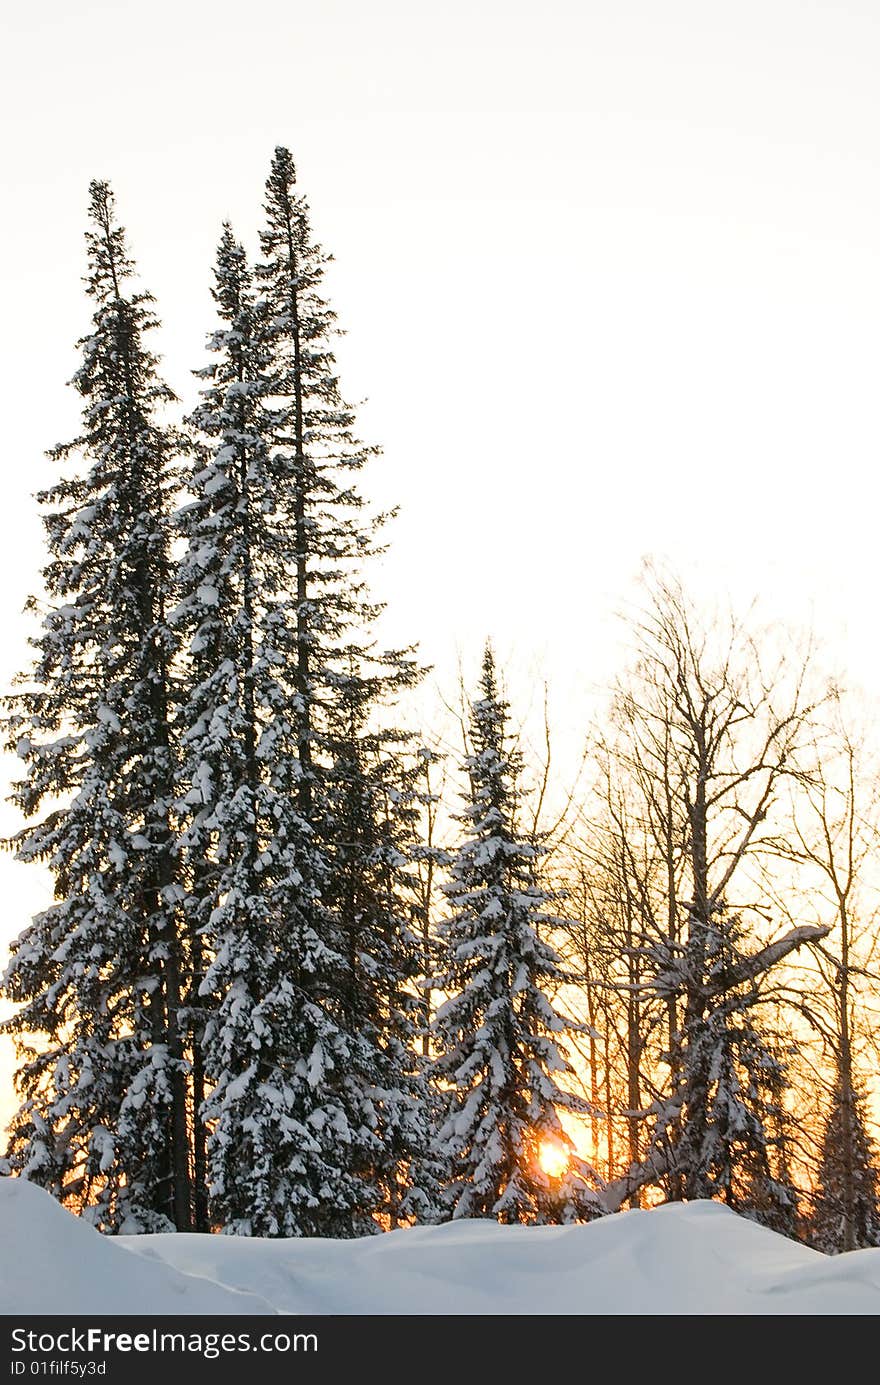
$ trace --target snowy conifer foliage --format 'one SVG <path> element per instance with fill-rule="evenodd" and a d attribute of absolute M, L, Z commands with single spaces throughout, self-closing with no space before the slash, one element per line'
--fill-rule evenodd
<path fill-rule="evenodd" d="M 418 781 L 423 769 L 405 734 L 385 725 L 370 727 L 369 718 L 376 699 L 388 704 L 396 688 L 411 682 L 411 667 L 396 654 L 388 655 L 368 672 L 361 651 L 351 650 L 349 672 L 339 675 L 328 713 L 326 747 L 329 759 L 323 794 L 325 816 L 321 833 L 330 864 L 327 902 L 339 939 L 343 962 L 334 975 L 333 992 L 352 1040 L 347 1079 L 366 1095 L 371 1111 L 371 1138 L 361 1153 L 365 1199 L 386 1226 L 408 1219 L 425 1220 L 433 1214 L 435 1189 L 424 1162 L 429 1136 L 427 1079 L 416 1045 L 424 1023 L 417 982 L 426 974 L 422 940 L 413 923 L 419 816 Z"/>
<path fill-rule="evenodd" d="M 376 532 L 382 521 L 363 516 L 364 501 L 352 482 L 374 449 L 362 445 L 353 434 L 354 413 L 341 396 L 332 348 L 336 316 L 320 293 L 328 257 L 312 239 L 307 201 L 296 189 L 296 172 L 289 150 L 278 148 L 266 187 L 266 226 L 261 235 L 262 257 L 259 272 L 271 359 L 271 387 L 278 414 L 273 460 L 288 543 L 290 599 L 273 632 L 280 651 L 288 658 L 294 695 L 290 705 L 296 720 L 298 795 L 305 818 L 310 818 L 314 801 L 320 796 L 321 707 L 338 674 L 348 666 L 354 631 L 363 632 L 379 610 L 368 602 L 360 575 L 360 562 L 376 550 Z"/>
<path fill-rule="evenodd" d="M 150 295 L 133 287 L 134 270 L 106 183 L 91 184 L 88 292 L 95 305 L 91 331 L 79 344 L 83 360 L 72 381 L 84 401 L 82 434 L 51 455 L 71 465 L 68 474 L 40 496 L 50 557 L 43 574 L 48 608 L 34 642 L 36 661 L 8 703 L 7 736 L 27 767 L 13 797 L 31 823 L 13 840 L 19 859 L 45 861 L 55 877 L 55 900 L 15 941 L 3 987 L 22 1007 L 5 1026 L 19 1038 L 23 1061 L 18 1077 L 24 1101 L 11 1127 L 10 1167 L 79 1207 L 105 1229 L 165 1229 L 190 1225 L 185 1072 L 180 1016 L 183 957 L 169 819 L 172 771 L 169 737 L 167 494 L 175 438 L 162 423 L 162 408 L 173 398 L 144 339 L 156 325 Z"/>
<path fill-rule="evenodd" d="M 656 970 L 653 987 L 659 996 L 685 993 L 689 1000 L 671 1061 L 671 1095 L 658 1104 L 651 1144 L 668 1173 L 674 1193 L 687 1199 L 717 1197 L 777 1230 L 794 1234 L 798 1218 L 797 1198 L 787 1173 L 784 1144 L 783 1095 L 787 1084 L 785 1065 L 759 1026 L 755 1011 L 762 998 L 750 966 L 740 919 L 721 904 L 711 908 L 707 924 L 691 913 L 687 938 L 683 944 L 660 943 L 650 950 Z"/>
<path fill-rule="evenodd" d="M 286 601 L 285 546 L 280 538 L 276 485 L 270 455 L 274 414 L 267 404 L 267 353 L 245 253 L 226 226 L 218 249 L 214 293 L 221 324 L 209 340 L 215 361 L 199 373 L 206 380 L 201 403 L 190 419 L 197 440 L 186 487 L 194 498 L 179 512 L 178 525 L 187 542 L 177 575 L 180 600 L 172 619 L 185 647 L 186 700 L 179 715 L 181 848 L 188 867 L 188 914 L 195 925 L 198 985 L 190 999 L 201 1069 L 197 1101 L 201 1107 L 206 1079 L 213 1086 L 205 1114 L 211 1122 L 210 1148 L 200 1155 L 213 1218 L 232 1231 L 273 1235 L 289 1229 L 284 1208 L 298 1200 L 277 1169 L 283 1164 L 296 1185 L 296 1146 L 308 1140 L 288 1108 L 288 1091 L 279 1075 L 289 1035 L 292 978 L 288 977 L 285 922 L 291 912 L 290 859 L 304 833 L 292 791 L 291 730 L 282 659 L 268 631 L 282 617 Z M 315 887 L 303 878 L 302 863 L 296 871 L 296 888 L 304 894 Z"/>
<path fill-rule="evenodd" d="M 808 1230 L 812 1244 L 825 1254 L 835 1254 L 847 1248 L 848 1240 L 854 1249 L 880 1246 L 880 1173 L 875 1150 L 867 1129 L 864 1092 L 856 1088 L 850 1091 L 848 1101 L 844 1097 L 845 1082 L 839 1072 L 831 1093 L 830 1105 L 823 1127 L 817 1185 L 813 1198 Z"/>
<path fill-rule="evenodd" d="M 188 643 L 193 692 L 180 719 L 186 766 L 181 792 L 187 824 L 182 840 L 190 866 L 192 911 L 209 964 L 201 986 L 208 1118 L 207 1172 L 213 1219 L 229 1231 L 265 1235 L 354 1235 L 375 1229 L 403 1206 L 402 1181 L 419 1142 L 421 1124 L 410 990 L 419 960 L 403 907 L 413 828 L 401 755 L 406 738 L 388 731 L 376 740 L 373 714 L 419 675 L 407 654 L 371 655 L 368 631 L 378 610 L 365 597 L 359 563 L 373 550 L 376 521 L 362 519 L 363 502 L 349 479 L 371 452 L 352 437 L 353 415 L 339 396 L 331 346 L 334 316 L 318 293 L 326 258 L 311 241 L 306 202 L 297 194 L 291 155 L 278 150 L 267 187 L 268 230 L 263 234 L 262 294 L 255 294 L 242 252 L 226 230 L 218 259 L 216 297 L 223 325 L 210 342 L 217 356 L 193 422 L 201 438 L 189 487 L 196 499 L 180 515 L 188 541 L 176 620 Z"/>
<path fill-rule="evenodd" d="M 486 647 L 479 695 L 471 709 L 472 752 L 465 762 L 471 788 L 461 820 L 467 833 L 455 852 L 447 892 L 451 914 L 439 927 L 444 965 L 433 984 L 449 998 L 439 1004 L 433 1029 L 437 1056 L 433 1065 L 444 1113 L 435 1138 L 435 1154 L 445 1171 L 445 1205 L 452 1217 L 491 1217 L 503 1222 L 561 1222 L 589 1214 L 592 1204 L 587 1167 L 574 1156 L 573 1146 L 559 1119 L 558 1109 L 588 1111 L 588 1104 L 559 1085 L 557 1076 L 571 1070 L 559 1039 L 575 1026 L 552 1005 L 545 989 L 564 981 L 560 960 L 545 936 L 559 921 L 547 912 L 551 897 L 537 882 L 537 866 L 543 851 L 519 831 L 517 819 L 521 800 L 519 755 L 509 744 L 506 723 L 508 707 L 499 694 L 492 650 Z M 569 1154 L 569 1172 L 552 1179 L 541 1167 L 541 1148 L 546 1143 L 561 1145 Z"/>

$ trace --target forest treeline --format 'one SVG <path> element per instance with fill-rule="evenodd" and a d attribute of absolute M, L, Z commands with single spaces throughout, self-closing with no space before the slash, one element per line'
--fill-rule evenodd
<path fill-rule="evenodd" d="M 388 519 L 365 504 L 360 474 L 378 449 L 361 441 L 335 371 L 335 315 L 323 293 L 327 257 L 314 239 L 290 152 L 277 148 L 267 182 L 258 254 L 253 260 L 225 224 L 212 279 L 216 313 L 188 413 L 165 382 L 149 340 L 159 322 L 137 276 L 107 183 L 90 185 L 87 290 L 93 309 L 72 383 L 83 401 L 80 435 L 53 451 L 58 480 L 39 495 L 48 554 L 34 613 L 33 660 L 5 701 L 5 738 L 24 766 L 12 792 L 25 824 L 6 846 L 52 872 L 55 899 L 16 938 L 2 985 L 15 1010 L 2 1027 L 18 1044 L 18 1105 L 2 1170 L 33 1180 L 106 1232 L 193 1230 L 267 1236 L 347 1236 L 464 1216 L 539 1223 L 584 1220 L 659 1200 L 716 1197 L 766 1225 L 831 1252 L 880 1243 L 880 1196 L 870 1103 L 876 1056 L 878 803 L 868 753 L 847 700 L 792 638 L 698 608 L 670 573 L 650 569 L 630 628 L 631 658 L 589 733 L 584 767 L 557 822 L 544 824 L 541 767 L 527 762 L 490 643 L 467 699 L 460 756 L 443 754 L 434 728 L 414 726 L 412 691 L 424 675 L 415 649 L 382 649 L 367 576 Z"/>

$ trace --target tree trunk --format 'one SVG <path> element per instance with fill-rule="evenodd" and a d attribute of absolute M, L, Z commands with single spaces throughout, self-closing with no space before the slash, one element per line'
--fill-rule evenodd
<path fill-rule="evenodd" d="M 856 1249 L 853 1145 L 854 1139 L 853 1086 L 851 1032 L 849 1004 L 849 930 L 847 910 L 843 901 L 840 911 L 842 946 L 839 976 L 840 1046 L 841 1129 L 842 1141 L 844 1200 L 843 1251 Z"/>
<path fill-rule="evenodd" d="M 302 369 L 302 349 L 299 298 L 296 285 L 297 261 L 292 220 L 288 211 L 287 224 L 287 242 L 290 290 L 289 303 L 293 328 L 294 374 L 294 436 L 295 458 L 294 495 L 294 520 L 296 544 L 296 584 L 297 610 L 295 679 L 299 699 L 298 722 L 298 751 L 301 774 L 299 785 L 300 808 L 307 821 L 310 817 L 312 801 L 311 697 L 310 678 L 309 623 L 307 611 L 308 585 L 308 545 L 306 525 L 306 467 Z"/>

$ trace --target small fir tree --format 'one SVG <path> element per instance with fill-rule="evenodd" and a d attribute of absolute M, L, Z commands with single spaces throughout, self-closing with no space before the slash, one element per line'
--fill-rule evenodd
<path fill-rule="evenodd" d="M 560 1039 L 577 1027 L 554 1006 L 546 991 L 567 979 L 547 936 L 561 922 L 547 910 L 553 899 L 536 878 L 543 849 L 519 830 L 521 760 L 507 737 L 508 704 L 499 695 L 492 649 L 486 646 L 479 695 L 471 707 L 472 752 L 465 761 L 470 787 L 461 819 L 466 833 L 454 854 L 447 894 L 451 914 L 438 926 L 444 964 L 432 984 L 448 997 L 439 1005 L 434 1023 L 435 1058 L 433 1067 L 442 1113 L 435 1141 L 435 1156 L 445 1171 L 444 1199 L 447 1217 L 492 1217 L 502 1222 L 561 1222 L 587 1216 L 596 1208 L 588 1167 L 577 1157 L 558 1111 L 589 1112 L 589 1104 L 560 1085 L 557 1077 L 571 1071 Z M 541 1167 L 549 1144 L 567 1154 L 567 1170 L 555 1179 Z"/>
<path fill-rule="evenodd" d="M 789 1090 L 787 1046 L 778 1041 L 774 1043 L 767 1041 L 769 1063 L 763 1064 L 761 1089 L 766 1140 L 766 1156 L 756 1160 L 751 1174 L 747 1173 L 739 1200 L 740 1211 L 752 1220 L 794 1240 L 802 1240 L 805 1234 L 800 1195 L 791 1167 L 791 1151 L 795 1134 L 794 1122 L 786 1103 L 786 1095 Z"/>
<path fill-rule="evenodd" d="M 722 1197 L 730 1206 L 749 1213 L 765 1224 L 795 1229 L 798 1203 L 792 1187 L 773 1173 L 773 1131 L 786 1083 L 785 1068 L 754 1017 L 761 993 L 745 950 L 741 920 L 722 904 L 711 907 L 706 924 L 692 911 L 685 941 L 677 943 L 662 942 L 647 950 L 657 996 L 686 996 L 683 1022 L 670 1058 L 671 1093 L 656 1105 L 647 1165 L 656 1157 L 673 1197 L 688 1199 Z"/>
<path fill-rule="evenodd" d="M 880 1247 L 880 1175 L 876 1153 L 867 1128 L 864 1092 L 854 1084 L 847 1103 L 842 1075 L 839 1070 L 830 1095 L 830 1103 L 823 1127 L 816 1191 L 813 1196 L 808 1232 L 811 1243 L 826 1254 L 836 1254 L 845 1249 L 849 1240 L 853 1249 Z"/>

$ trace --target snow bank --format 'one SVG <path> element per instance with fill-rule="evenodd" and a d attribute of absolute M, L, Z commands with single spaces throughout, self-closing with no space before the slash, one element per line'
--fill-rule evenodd
<path fill-rule="evenodd" d="M 82 1220 L 70 1214 L 41 1189 L 21 1179 L 0 1177 L 0 1314 L 131 1314 L 150 1313 L 175 1315 L 276 1313 L 277 1309 L 250 1293 L 180 1272 L 143 1247 L 143 1254 L 130 1255 L 117 1238 L 103 1237 Z"/>
<path fill-rule="evenodd" d="M 0 1313 L 51 1313 L 360 1314 L 880 1314 L 880 1249 L 829 1258 L 774 1234 L 709 1201 L 618 1213 L 586 1226 L 525 1228 L 475 1221 L 407 1230 L 355 1241 L 266 1241 L 216 1236 L 178 1235 L 103 1238 L 59 1207 L 43 1192 L 18 1180 L 0 1179 L 0 1236 L 4 1249 L 0 1280 Z"/>

